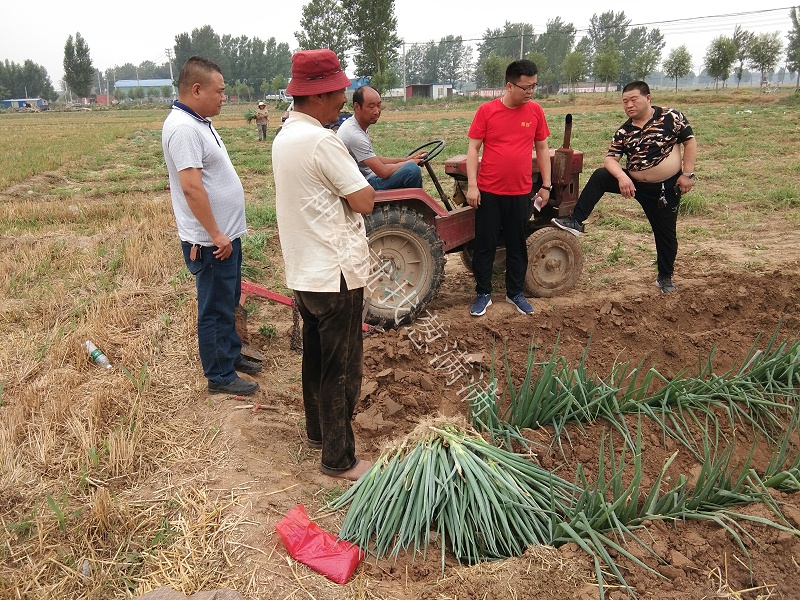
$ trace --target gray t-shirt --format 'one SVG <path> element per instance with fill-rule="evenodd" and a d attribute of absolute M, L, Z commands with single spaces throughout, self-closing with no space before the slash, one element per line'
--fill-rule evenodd
<path fill-rule="evenodd" d="M 343 141 L 350 154 L 358 164 L 359 169 L 367 180 L 377 175 L 369 168 L 365 165 L 363 161 L 376 156 L 371 143 L 368 133 L 362 128 L 354 116 L 345 120 L 340 126 L 337 132 L 337 136 Z"/>
<path fill-rule="evenodd" d="M 188 168 L 202 168 L 202 182 L 208 196 L 211 209 L 219 229 L 233 241 L 246 233 L 245 205 L 243 186 L 233 166 L 223 142 L 209 121 L 195 116 L 174 106 L 162 125 L 162 146 L 169 175 L 171 198 L 179 236 L 182 241 L 208 246 L 214 245 L 212 239 L 190 210 L 180 183 L 179 172 Z"/>

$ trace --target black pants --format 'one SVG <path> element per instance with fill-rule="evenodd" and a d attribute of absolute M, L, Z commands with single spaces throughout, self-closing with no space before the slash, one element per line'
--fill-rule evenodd
<path fill-rule="evenodd" d="M 531 194 L 516 196 L 499 195 L 480 191 L 481 201 L 475 212 L 475 232 L 473 260 L 473 271 L 476 282 L 476 294 L 490 294 L 492 290 L 491 278 L 496 250 L 502 236 L 506 250 L 506 289 L 508 298 L 523 292 L 528 262 L 526 239 L 527 235 L 527 222 L 530 216 L 530 202 Z"/>
<path fill-rule="evenodd" d="M 322 442 L 322 466 L 328 471 L 345 471 L 356 465 L 355 444 L 351 421 L 360 394 L 363 371 L 363 335 L 362 330 L 363 288 L 348 290 L 342 277 L 340 292 L 315 292 L 295 291 L 298 309 L 303 319 L 302 383 L 307 435 L 310 440 Z"/>
<path fill-rule="evenodd" d="M 636 190 L 635 197 L 645 212 L 654 235 L 657 256 L 658 274 L 664 276 L 672 277 L 678 246 L 676 227 L 680 194 L 674 191 L 680 171 L 667 180 L 657 183 L 640 182 L 633 179 Z M 605 193 L 620 193 L 618 181 L 606 168 L 599 168 L 592 174 L 582 191 L 572 214 L 574 218 L 582 223 L 591 213 L 596 205 Z M 666 207 L 659 206 L 663 188 Z"/>

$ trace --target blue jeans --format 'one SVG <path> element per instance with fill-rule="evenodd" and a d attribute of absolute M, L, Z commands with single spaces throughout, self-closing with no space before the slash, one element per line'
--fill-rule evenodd
<path fill-rule="evenodd" d="M 405 188 L 422 188 L 422 177 L 420 168 L 414 161 L 408 161 L 387 178 L 383 179 L 376 175 L 368 179 L 368 183 L 376 190 L 383 190 Z"/>
<path fill-rule="evenodd" d="M 241 341 L 235 327 L 234 310 L 239 303 L 241 294 L 241 267 L 242 263 L 241 240 L 236 238 L 232 243 L 232 255 L 224 260 L 217 259 L 213 253 L 217 248 L 213 246 L 202 247 L 198 258 L 193 262 L 190 257 L 192 244 L 181 241 L 186 266 L 196 279 L 198 310 L 198 320 L 197 324 L 199 352 L 204 374 L 209 381 L 224 385 L 231 383 L 236 379 L 235 364 L 241 360 Z"/>
<path fill-rule="evenodd" d="M 295 291 L 298 309 L 303 319 L 302 384 L 307 436 L 310 440 L 322 441 L 321 465 L 329 471 L 342 472 L 356 466 L 355 441 L 351 422 L 360 394 L 363 370 L 363 343 L 362 320 L 364 287 L 348 290 L 342 276 L 339 292 L 317 292 Z"/>

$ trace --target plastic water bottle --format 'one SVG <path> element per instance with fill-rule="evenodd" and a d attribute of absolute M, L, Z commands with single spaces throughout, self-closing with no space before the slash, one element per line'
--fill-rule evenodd
<path fill-rule="evenodd" d="M 109 360 L 106 355 L 91 342 L 88 340 L 83 344 L 86 351 L 94 363 L 106 369 L 111 369 L 112 367 Z"/>

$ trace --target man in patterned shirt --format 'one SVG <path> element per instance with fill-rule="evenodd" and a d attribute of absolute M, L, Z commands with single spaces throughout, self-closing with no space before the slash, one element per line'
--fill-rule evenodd
<path fill-rule="evenodd" d="M 695 136 L 685 116 L 677 110 L 652 106 L 649 85 L 643 81 L 634 81 L 624 87 L 622 97 L 623 107 L 629 118 L 616 132 L 602 167 L 594 172 L 586 184 L 570 217 L 552 219 L 555 225 L 577 236 L 584 231 L 583 223 L 606 192 L 620 194 L 625 198 L 633 197 L 640 203 L 651 225 L 656 245 L 658 272 L 656 283 L 664 294 L 676 290 L 672 281 L 673 269 L 678 247 L 676 230 L 678 207 L 681 195 L 692 190 L 697 149 Z M 619 162 L 624 154 L 626 158 L 626 169 Z"/>

